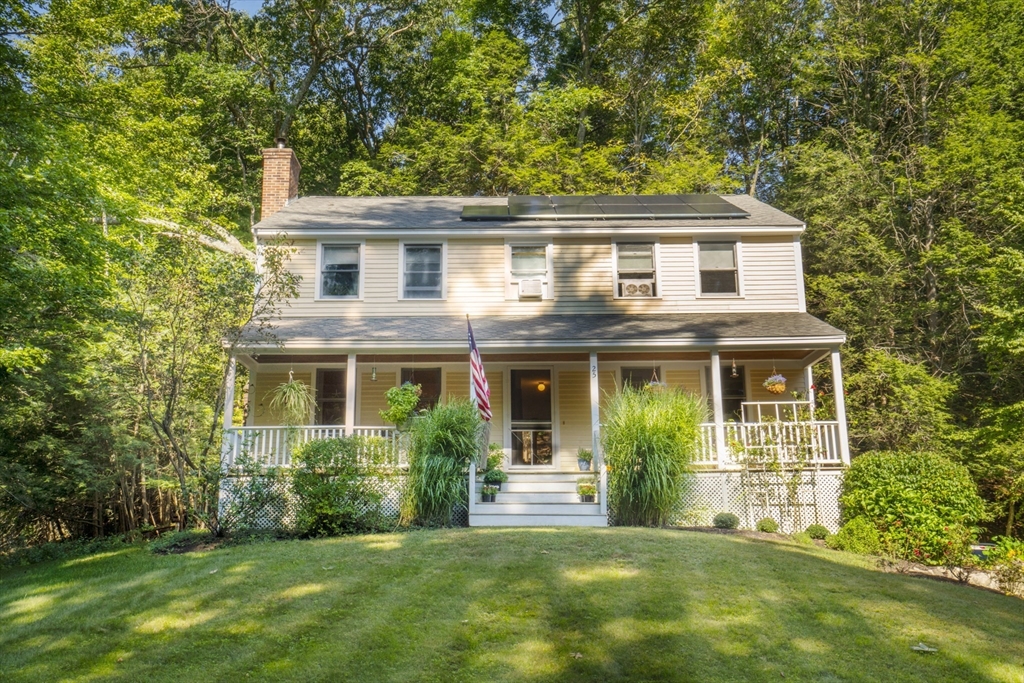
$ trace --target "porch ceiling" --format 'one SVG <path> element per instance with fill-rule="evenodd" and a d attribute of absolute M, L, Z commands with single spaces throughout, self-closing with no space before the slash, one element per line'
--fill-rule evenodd
<path fill-rule="evenodd" d="M 472 321 L 477 342 L 482 351 L 496 352 L 671 349 L 809 349 L 833 347 L 845 341 L 845 333 L 806 313 L 789 312 L 773 313 L 752 312 L 748 313 L 631 315 L 615 314 L 475 317 Z M 341 350 L 351 353 L 361 351 L 386 352 L 441 353 L 451 350 L 463 351 L 467 343 L 465 318 L 457 316 L 374 318 L 286 318 L 274 322 L 270 338 L 253 330 L 243 336 L 241 350 L 284 353 Z"/>

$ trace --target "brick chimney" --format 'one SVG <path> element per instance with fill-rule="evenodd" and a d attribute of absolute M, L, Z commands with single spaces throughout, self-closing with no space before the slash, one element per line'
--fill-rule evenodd
<path fill-rule="evenodd" d="M 284 138 L 278 138 L 276 147 L 262 150 L 263 162 L 263 176 L 261 214 L 261 221 L 266 219 L 279 211 L 298 195 L 298 180 L 301 167 L 292 149 L 286 147 Z"/>

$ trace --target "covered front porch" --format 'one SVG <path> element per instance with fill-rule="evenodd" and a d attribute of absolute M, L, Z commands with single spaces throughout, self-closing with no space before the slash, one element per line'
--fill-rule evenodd
<path fill-rule="evenodd" d="M 602 461 L 600 429 L 604 400 L 625 384 L 678 387 L 707 398 L 711 420 L 702 425 L 695 465 L 701 469 L 735 470 L 753 461 L 840 468 L 849 461 L 839 350 L 815 350 L 802 355 L 782 349 L 773 352 L 729 350 L 724 364 L 722 351 L 715 349 L 704 352 L 617 352 L 506 354 L 483 354 L 491 390 L 492 419 L 489 440 L 502 446 L 508 471 L 576 472 L 578 449 L 592 449 L 596 471 Z M 243 426 L 225 422 L 223 466 L 230 469 L 243 454 L 268 466 L 289 467 L 293 448 L 310 440 L 355 435 L 380 437 L 389 443 L 395 465 L 405 465 L 408 440 L 380 418 L 386 389 L 424 377 L 423 406 L 470 393 L 467 357 L 440 354 L 313 356 L 259 354 L 241 358 L 250 370 Z M 305 426 L 284 426 L 270 408 L 270 392 L 290 375 L 310 385 L 318 403 Z M 816 364 L 829 363 L 834 388 L 825 407 L 813 387 Z M 787 376 L 786 396 L 771 395 L 761 384 L 772 373 Z M 331 388 L 331 382 L 343 384 L 343 391 Z"/>
<path fill-rule="evenodd" d="M 500 446 L 511 489 L 494 502 L 482 502 L 473 469 L 469 473 L 469 524 L 593 524 L 607 523 L 606 476 L 601 445 L 602 416 L 607 398 L 624 386 L 681 388 L 707 400 L 709 420 L 702 425 L 694 465 L 700 471 L 724 475 L 753 469 L 840 470 L 849 460 L 839 345 L 846 339 L 841 332 L 804 313 L 630 316 L 614 315 L 545 316 L 473 319 L 474 329 L 492 394 L 488 442 Z M 226 415 L 222 466 L 229 472 L 244 455 L 265 466 L 290 467 L 293 448 L 312 439 L 357 435 L 381 437 L 396 468 L 407 464 L 408 436 L 382 420 L 386 390 L 410 382 L 422 386 L 421 408 L 469 394 L 470 370 L 464 318 L 366 319 L 291 319 L 275 331 L 275 342 L 250 341 L 232 360 L 228 387 L 233 389 L 236 361 L 247 367 L 249 379 L 239 425 Z M 304 426 L 283 426 L 270 401 L 273 389 L 292 377 L 307 384 L 316 400 Z M 593 504 L 575 499 L 579 451 L 591 450 L 597 495 Z M 828 366 L 831 386 L 826 398 L 815 387 L 816 372 Z M 773 394 L 763 385 L 773 374 L 786 377 L 785 391 Z"/>

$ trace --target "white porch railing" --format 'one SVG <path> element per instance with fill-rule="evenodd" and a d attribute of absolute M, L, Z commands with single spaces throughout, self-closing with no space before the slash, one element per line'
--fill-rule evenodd
<path fill-rule="evenodd" d="M 745 460 L 756 463 L 778 462 L 782 464 L 793 464 L 801 461 L 808 465 L 835 467 L 843 465 L 839 437 L 839 425 L 837 421 L 816 421 L 812 422 L 773 422 L 743 423 L 729 422 L 724 425 L 727 453 L 725 459 L 720 460 L 715 451 L 715 425 L 711 423 L 702 423 L 697 459 L 694 464 L 699 466 L 725 468 L 738 466 Z"/>
<path fill-rule="evenodd" d="M 269 467 L 289 467 L 291 463 L 291 453 L 294 448 L 312 440 L 345 437 L 345 427 L 311 425 L 294 427 L 273 426 L 257 427 L 234 427 L 225 430 L 224 437 L 226 444 L 222 461 L 222 468 L 232 467 L 241 455 L 246 454 L 255 461 Z M 393 465 L 407 465 L 407 450 L 405 441 L 394 428 L 357 426 L 353 428 L 353 435 L 382 438 L 387 442 Z"/>

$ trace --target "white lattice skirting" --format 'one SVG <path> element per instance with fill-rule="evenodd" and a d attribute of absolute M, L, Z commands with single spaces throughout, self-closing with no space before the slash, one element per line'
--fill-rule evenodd
<path fill-rule="evenodd" d="M 219 495 L 219 515 L 222 526 L 231 531 L 244 529 L 265 531 L 295 529 L 294 497 L 287 474 L 273 477 L 229 476 L 221 479 Z M 397 522 L 401 512 L 401 505 L 405 476 L 376 478 L 370 483 L 380 496 L 380 503 L 377 512 L 381 520 Z M 459 526 L 468 526 L 468 509 L 462 505 L 452 510 L 452 525 Z"/>
<path fill-rule="evenodd" d="M 694 483 L 682 500 L 669 524 L 680 526 L 711 526 L 714 516 L 721 512 L 730 512 L 739 516 L 741 528 L 752 529 L 762 518 L 771 518 L 777 521 L 783 534 L 804 531 L 809 524 L 822 524 L 834 533 L 840 525 L 839 498 L 844 470 L 834 469 L 806 470 L 801 475 L 730 471 L 699 472 L 694 475 Z M 228 529 L 294 529 L 294 501 L 287 476 L 272 477 L 225 477 L 221 482 L 219 507 L 221 522 Z M 398 521 L 404 477 L 377 480 L 376 485 L 381 496 L 379 514 L 381 518 Z M 468 525 L 468 511 L 461 507 L 453 511 L 452 524 L 459 526 Z M 609 519 L 614 524 L 614 511 Z"/>
<path fill-rule="evenodd" d="M 835 533 L 840 524 L 839 496 L 843 479 L 843 470 L 835 469 L 807 470 L 798 475 L 788 472 L 781 475 L 768 472 L 700 472 L 695 474 L 693 486 L 684 498 L 672 523 L 683 526 L 710 526 L 715 515 L 721 512 L 730 512 L 739 516 L 741 528 L 753 529 L 760 519 L 771 518 L 778 522 L 782 533 L 792 533 L 805 530 L 810 524 L 821 524 Z"/>

